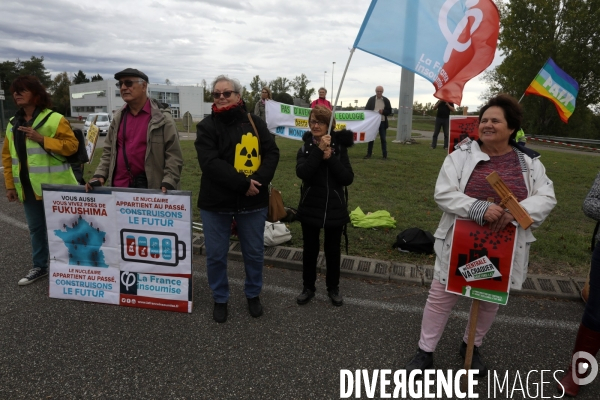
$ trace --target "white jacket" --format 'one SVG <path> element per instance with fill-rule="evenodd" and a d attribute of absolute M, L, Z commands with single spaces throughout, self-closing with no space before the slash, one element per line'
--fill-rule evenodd
<path fill-rule="evenodd" d="M 434 235 L 436 239 L 434 247 L 436 258 L 433 278 L 438 280 L 445 285 L 447 280 L 454 221 L 455 217 L 470 218 L 484 226 L 483 215 L 490 203 L 467 196 L 464 192 L 472 172 L 480 160 L 490 160 L 488 155 L 482 152 L 477 142 L 473 141 L 463 145 L 445 158 L 436 183 L 434 198 L 440 209 L 444 212 Z M 530 245 L 536 240 L 531 231 L 542 223 L 556 204 L 556 200 L 552 181 L 546 176 L 545 169 L 536 152 L 533 158 L 514 147 L 520 161 L 524 179 L 529 196 L 520 203 L 529 214 L 534 222 L 529 229 L 524 230 L 514 221 L 518 230 L 517 243 L 513 259 L 513 267 L 511 277 L 511 289 L 521 289 L 527 273 Z"/>

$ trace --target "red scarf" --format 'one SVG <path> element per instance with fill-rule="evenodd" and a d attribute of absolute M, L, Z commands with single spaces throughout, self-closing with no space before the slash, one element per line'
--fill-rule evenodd
<path fill-rule="evenodd" d="M 217 108 L 215 103 L 213 103 L 212 107 L 212 111 L 215 113 L 219 113 L 230 110 L 239 106 L 242 104 L 242 99 L 240 98 L 239 102 L 235 104 L 230 105 L 225 107 L 219 108 Z"/>

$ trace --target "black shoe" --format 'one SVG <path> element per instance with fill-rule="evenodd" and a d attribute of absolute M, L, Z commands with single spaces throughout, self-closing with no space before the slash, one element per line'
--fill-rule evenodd
<path fill-rule="evenodd" d="M 335 289 L 337 290 L 334 290 L 328 291 L 328 296 L 331 300 L 332 304 L 335 306 L 342 306 L 343 304 L 343 299 L 341 295 L 339 295 L 339 290 Z"/>
<path fill-rule="evenodd" d="M 371 157 L 370 153 L 369 155 L 368 153 L 367 155 L 362 158 L 365 159 L 370 159 Z"/>
<path fill-rule="evenodd" d="M 472 359 L 471 365 L 471 369 L 478 370 L 477 377 L 484 377 L 487 371 L 487 367 L 484 364 L 479 353 L 477 346 L 474 346 L 473 354 Z M 467 347 L 467 344 L 462 341 L 459 352 L 461 357 L 465 359 Z"/>
<path fill-rule="evenodd" d="M 18 285 L 21 286 L 28 285 L 34 282 L 39 279 L 44 277 L 48 275 L 48 269 L 34 268 L 32 268 L 25 277 L 20 280 L 19 279 Z"/>
<path fill-rule="evenodd" d="M 405 366 L 406 374 L 409 375 L 411 371 L 416 370 L 421 370 L 422 372 L 427 369 L 431 369 L 433 366 L 433 353 L 424 351 L 419 348 L 416 354 L 409 363 Z"/>
<path fill-rule="evenodd" d="M 315 296 L 315 292 L 312 290 L 308 288 L 304 288 L 304 289 L 301 294 L 297 297 L 297 304 L 301 305 L 305 305 L 306 304 Z"/>
<path fill-rule="evenodd" d="M 387 160 L 388 159 L 387 156 L 383 156 L 382 158 L 383 160 Z"/>
<path fill-rule="evenodd" d="M 252 317 L 256 318 L 260 317 L 263 313 L 263 308 L 261 304 L 260 300 L 258 296 L 255 296 L 257 297 L 247 299 L 248 303 L 249 312 Z"/>
<path fill-rule="evenodd" d="M 227 307 L 227 303 L 215 303 L 214 306 L 213 315 L 213 319 L 218 323 L 223 323 L 227 321 L 228 312 Z"/>

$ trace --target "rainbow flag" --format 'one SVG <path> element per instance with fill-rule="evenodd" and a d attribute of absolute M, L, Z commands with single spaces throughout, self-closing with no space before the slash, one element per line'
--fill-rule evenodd
<path fill-rule="evenodd" d="M 562 121 L 566 123 L 574 111 L 576 103 L 576 99 L 579 89 L 578 83 L 555 64 L 555 63 L 550 57 L 546 63 L 526 90 L 524 95 L 536 95 L 548 98 L 554 103 Z"/>

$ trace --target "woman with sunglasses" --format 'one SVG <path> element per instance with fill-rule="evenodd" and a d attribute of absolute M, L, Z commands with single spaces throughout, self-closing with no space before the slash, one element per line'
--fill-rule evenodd
<path fill-rule="evenodd" d="M 248 303 L 249 312 L 252 317 L 261 317 L 263 310 L 259 298 L 263 283 L 264 231 L 269 199 L 268 186 L 274 175 L 279 159 L 279 151 L 264 121 L 257 117 L 251 118 L 241 97 L 242 86 L 237 80 L 221 75 L 212 82 L 212 93 L 214 100 L 211 116 L 203 119 L 197 126 L 197 136 L 195 145 L 202 174 L 198 201 L 204 230 L 207 265 L 207 274 L 214 301 L 213 317 L 216 322 L 226 322 L 228 313 L 227 308 L 230 293 L 227 275 L 227 259 L 232 222 L 235 220 L 245 266 L 246 277 L 244 290 Z"/>
<path fill-rule="evenodd" d="M 41 185 L 45 183 L 77 185 L 77 181 L 65 157 L 74 154 L 78 147 L 78 142 L 68 121 L 60 114 L 50 110 L 51 104 L 50 96 L 37 77 L 31 76 L 20 76 L 14 80 L 10 88 L 14 101 L 19 108 L 14 117 L 9 121 L 2 151 L 6 192 L 9 202 L 19 201 L 23 204 L 31 239 L 33 267 L 26 276 L 19 281 L 18 285 L 28 285 L 48 274 L 48 265 L 49 251 L 44 208 Z"/>
<path fill-rule="evenodd" d="M 327 267 L 326 284 L 328 295 L 333 305 L 338 306 L 343 305 L 343 299 L 339 292 L 340 264 L 341 260 L 340 247 L 341 238 L 345 225 L 350 221 L 347 207 L 346 188 L 353 182 L 354 174 L 349 160 L 347 148 L 354 145 L 354 133 L 348 130 L 334 131 L 330 127 L 332 111 L 323 106 L 314 106 L 309 115 L 309 129 L 303 136 L 304 144 L 297 154 L 296 175 L 302 180 L 301 197 L 297 217 L 301 222 L 303 238 L 303 291 L 297 298 L 297 304 L 302 305 L 306 304 L 315 296 L 316 286 L 316 267 L 320 246 L 320 230 L 324 230 L 324 249 Z M 331 127 L 337 125 L 334 118 Z"/>

